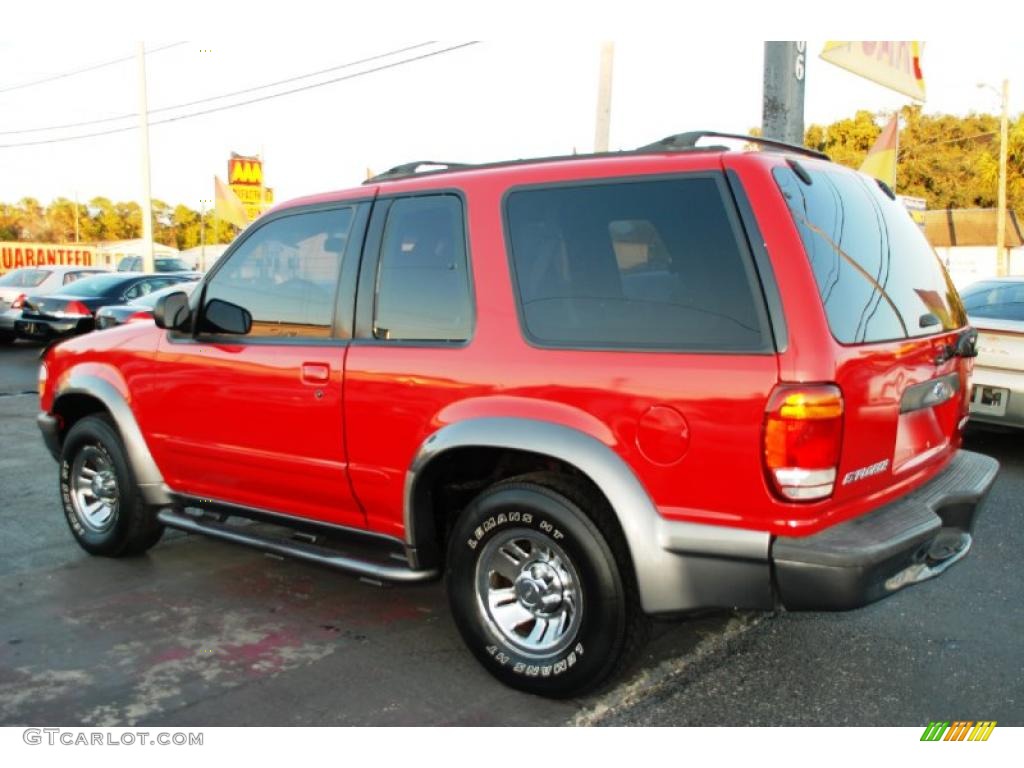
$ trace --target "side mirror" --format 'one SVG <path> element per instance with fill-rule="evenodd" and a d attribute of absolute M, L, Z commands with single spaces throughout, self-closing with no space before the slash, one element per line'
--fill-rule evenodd
<path fill-rule="evenodd" d="M 161 297 L 157 302 L 153 310 L 154 321 L 158 328 L 173 330 L 182 329 L 187 323 L 190 317 L 189 298 L 186 293 L 178 291 Z"/>
<path fill-rule="evenodd" d="M 244 335 L 250 332 L 252 324 L 252 317 L 249 311 L 238 305 L 218 299 L 212 299 L 203 307 L 200 331 L 211 333 L 222 333 L 240 335 Z"/>

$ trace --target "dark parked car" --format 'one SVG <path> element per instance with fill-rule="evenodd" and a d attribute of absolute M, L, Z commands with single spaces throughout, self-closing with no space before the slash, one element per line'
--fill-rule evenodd
<path fill-rule="evenodd" d="M 95 325 L 97 330 L 124 324 L 138 320 L 145 320 L 152 319 L 153 309 L 160 298 L 173 292 L 183 292 L 189 295 L 198 283 L 194 281 L 174 284 L 135 299 L 126 304 L 106 306 L 100 309 L 95 316 Z"/>
<path fill-rule="evenodd" d="M 15 333 L 22 338 L 43 340 L 89 332 L 94 328 L 95 312 L 104 306 L 125 303 L 171 285 L 193 280 L 192 276 L 169 274 L 160 275 L 131 273 L 113 273 L 80 280 L 58 293 L 41 296 L 30 295 L 25 298 L 21 319 L 15 322 Z"/>

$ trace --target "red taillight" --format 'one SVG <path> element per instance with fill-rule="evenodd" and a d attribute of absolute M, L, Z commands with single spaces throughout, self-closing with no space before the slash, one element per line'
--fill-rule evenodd
<path fill-rule="evenodd" d="M 84 304 L 78 301 L 72 301 L 65 307 L 64 311 L 65 315 L 77 315 L 88 316 L 93 314 L 91 310 Z"/>
<path fill-rule="evenodd" d="M 19 309 L 24 307 L 26 296 L 26 294 L 21 294 L 15 298 L 11 305 L 11 309 Z"/>
<path fill-rule="evenodd" d="M 818 500 L 831 496 L 834 487 L 842 440 L 843 416 L 843 398 L 838 386 L 830 385 L 779 385 L 773 392 L 767 404 L 764 434 L 764 457 L 769 476 L 776 491 L 783 498 L 790 501 Z"/>
<path fill-rule="evenodd" d="M 147 311 L 138 311 L 129 316 L 125 322 L 135 322 L 143 320 L 152 320 L 153 316 L 150 311 L 146 310 Z"/>

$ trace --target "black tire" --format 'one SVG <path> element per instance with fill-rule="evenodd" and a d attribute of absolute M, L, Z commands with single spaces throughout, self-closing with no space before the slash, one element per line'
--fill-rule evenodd
<path fill-rule="evenodd" d="M 537 474 L 500 482 L 480 494 L 456 520 L 449 540 L 446 573 L 447 590 L 455 623 L 469 648 L 488 671 L 510 687 L 553 698 L 573 697 L 597 688 L 625 664 L 645 638 L 647 623 L 639 605 L 627 552 L 603 499 L 595 498 L 583 484 L 554 475 Z M 527 611 L 544 618 L 547 608 L 539 605 L 539 585 L 547 585 L 552 600 L 561 595 L 553 619 L 531 618 L 509 629 Z M 498 573 L 492 566 L 510 568 L 503 558 L 520 561 L 509 574 Z M 542 633 L 533 647 L 528 647 L 533 631 Z M 513 555 L 507 555 L 509 541 L 514 542 Z M 541 560 L 540 574 L 532 568 Z"/>
<path fill-rule="evenodd" d="M 155 509 L 146 505 L 131 470 L 119 433 L 110 418 L 103 413 L 86 417 L 75 423 L 69 431 L 62 446 L 59 475 L 60 489 L 65 518 L 73 535 L 80 546 L 90 554 L 111 557 L 120 557 L 141 554 L 157 543 L 163 534 L 164 526 L 158 522 Z M 115 486 L 111 502 L 102 507 L 100 514 L 110 511 L 105 520 L 98 522 L 85 514 L 78 491 L 88 485 L 79 480 L 82 466 L 96 474 L 96 469 L 113 479 Z M 101 498 L 90 491 L 94 503 Z"/>
<path fill-rule="evenodd" d="M 14 344 L 16 337 L 13 333 L 11 333 L 4 331 L 0 331 L 0 346 L 9 346 Z"/>

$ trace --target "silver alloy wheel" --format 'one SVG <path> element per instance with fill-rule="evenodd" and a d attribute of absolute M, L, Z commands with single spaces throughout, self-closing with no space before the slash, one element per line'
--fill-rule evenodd
<path fill-rule="evenodd" d="M 116 520 L 119 496 L 116 476 L 113 465 L 108 455 L 95 445 L 87 445 L 80 450 L 75 457 L 71 470 L 71 502 L 77 517 L 86 528 L 94 532 L 101 533 L 110 528 Z"/>
<path fill-rule="evenodd" d="M 551 538 L 530 529 L 517 528 L 500 532 L 485 545 L 477 562 L 476 577 L 478 606 L 493 631 L 523 655 L 545 657 L 558 654 L 570 645 L 579 630 L 583 609 L 581 585 L 576 569 L 564 551 Z"/>

